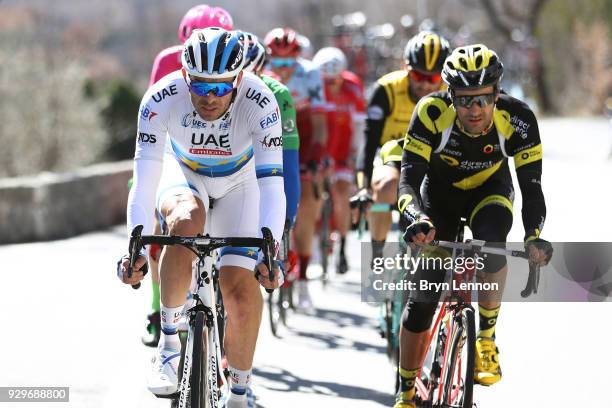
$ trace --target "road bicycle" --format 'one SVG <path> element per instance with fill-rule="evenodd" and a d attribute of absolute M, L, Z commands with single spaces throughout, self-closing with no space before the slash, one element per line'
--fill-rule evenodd
<path fill-rule="evenodd" d="M 471 408 L 473 399 L 475 344 L 476 339 L 475 312 L 471 304 L 471 290 L 461 288 L 462 283 L 471 281 L 475 274 L 475 266 L 465 268 L 464 273 L 457 273 L 454 269 L 451 275 L 456 282 L 450 287 L 454 288 L 439 305 L 429 340 L 429 345 L 424 365 L 416 379 L 416 398 L 417 406 L 425 408 Z M 483 240 L 464 240 L 465 219 L 461 219 L 456 242 L 434 241 L 428 245 L 450 249 L 454 259 L 472 257 L 478 254 L 490 254 L 511 256 L 529 259 L 528 252 L 521 250 L 516 250 L 487 246 Z M 529 276 L 526 288 L 521 292 L 521 296 L 526 297 L 532 293 L 536 293 L 539 280 L 539 266 L 529 263 Z M 396 388 L 400 380 L 396 379 Z"/>
<path fill-rule="evenodd" d="M 213 251 L 226 246 L 239 247 L 252 247 L 261 249 L 264 262 L 270 272 L 269 279 L 273 280 L 274 241 L 271 231 L 267 228 L 262 228 L 262 238 L 246 238 L 242 237 L 226 238 L 215 238 L 208 235 L 191 237 L 156 235 L 142 235 L 142 225 L 138 225 L 132 230 L 129 247 L 130 265 L 128 275 L 132 273 L 134 263 L 144 245 L 154 244 L 167 245 L 180 245 L 194 252 L 197 257 L 196 275 L 197 279 L 192 295 L 191 306 L 186 310 L 187 332 L 186 344 L 183 350 L 178 391 L 174 394 L 160 397 L 170 398 L 174 400 L 173 404 L 179 408 L 217 408 L 222 406 L 221 397 L 229 394 L 229 382 L 226 373 L 221 366 L 222 348 L 222 339 L 224 316 L 222 305 L 215 292 L 215 277 L 213 273 L 212 257 Z"/>
<path fill-rule="evenodd" d="M 291 267 L 286 271 L 285 282 L 279 288 L 268 295 L 268 312 L 270 327 L 274 336 L 279 337 L 279 327 L 280 323 L 287 327 L 287 320 L 290 310 L 295 310 L 293 299 L 293 283 L 297 278 L 294 271 Z M 286 223 L 279 251 L 280 257 L 283 262 L 292 263 L 288 261 L 290 245 L 290 229 L 288 223 Z"/>

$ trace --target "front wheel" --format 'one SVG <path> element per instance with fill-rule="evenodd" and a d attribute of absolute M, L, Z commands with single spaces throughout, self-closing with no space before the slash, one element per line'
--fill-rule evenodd
<path fill-rule="evenodd" d="M 448 406 L 466 408 L 472 408 L 474 373 L 475 345 L 475 325 L 474 310 L 468 307 L 460 310 L 459 314 L 455 316 L 455 321 L 452 327 L 449 339 L 450 343 L 450 348 L 444 363 L 444 387 L 443 400 Z"/>
<path fill-rule="evenodd" d="M 208 388 L 207 377 L 207 362 L 205 350 L 207 350 L 208 344 L 208 332 L 204 330 L 206 317 L 203 311 L 199 311 L 196 315 L 193 333 L 193 341 L 192 362 L 191 373 L 189 381 L 190 389 L 190 408 L 205 408 L 207 399 Z"/>
<path fill-rule="evenodd" d="M 279 322 L 282 318 L 281 314 L 283 313 L 282 306 L 282 288 L 279 288 L 268 294 L 268 311 L 270 327 L 273 335 L 278 338 L 278 330 Z"/>

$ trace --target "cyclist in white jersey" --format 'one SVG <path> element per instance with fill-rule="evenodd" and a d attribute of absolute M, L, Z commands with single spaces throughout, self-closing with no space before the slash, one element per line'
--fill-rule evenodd
<path fill-rule="evenodd" d="M 282 144 L 270 142 L 282 138 L 279 108 L 272 93 L 258 77 L 242 70 L 245 55 L 242 37 L 236 33 L 215 27 L 195 31 L 185 43 L 182 59 L 183 69 L 163 78 L 146 92 L 141 102 L 134 167 L 134 184 L 128 199 L 128 232 L 137 224 L 144 224 L 143 234 L 151 234 L 153 208 L 155 204 L 171 235 L 192 236 L 204 232 L 204 224 L 212 236 L 261 236 L 261 227 L 266 226 L 270 228 L 276 241 L 281 239 L 285 217 L 285 199 L 283 185 Z M 227 248 L 221 251 L 221 269 L 220 284 L 228 317 L 224 344 L 230 372 L 232 394 L 228 406 L 237 407 L 246 406 L 246 389 L 250 381 L 252 364 L 263 304 L 259 287 L 253 276 L 256 265 L 260 272 L 259 283 L 268 288 L 275 288 L 281 283 L 280 271 L 275 267 L 273 282 L 268 281 L 266 267 L 258 261 L 258 250 L 251 248 Z M 165 247 L 160 266 L 161 287 L 162 333 L 148 386 L 149 390 L 158 395 L 173 394 L 177 389 L 177 373 L 180 351 L 177 327 L 191 280 L 191 264 L 195 255 L 181 247 Z M 143 255 L 138 260 L 131 278 L 126 277 L 128 261 L 124 258 L 118 272 L 124 283 L 134 284 L 144 277 L 140 270 L 146 261 Z M 214 209 L 209 213 L 209 197 L 215 200 Z"/>

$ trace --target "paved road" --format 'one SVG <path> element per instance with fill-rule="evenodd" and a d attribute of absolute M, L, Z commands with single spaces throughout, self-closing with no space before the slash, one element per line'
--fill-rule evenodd
<path fill-rule="evenodd" d="M 120 284 L 113 274 L 115 259 L 125 249 L 124 227 L 115 228 L 60 241 L 0 247 L 0 344 L 3 350 L 0 368 L 0 385 L 41 386 L 70 386 L 71 403 L 56 403 L 52 407 L 168 407 L 167 401 L 158 400 L 146 392 L 144 381 L 151 350 L 142 346 L 139 339 L 149 302 L 148 290 L 135 291 Z M 282 338 L 273 338 L 264 319 L 255 362 L 255 390 L 261 407 L 383 407 L 392 405 L 392 372 L 384 354 L 384 342 L 375 331 L 377 308 L 360 302 L 359 245 L 351 235 L 349 252 L 352 269 L 346 276 L 339 277 L 324 291 L 318 282 L 312 284 L 313 298 L 317 307 L 313 315 L 291 315 L 289 328 L 282 330 Z M 504 377 L 502 382 L 491 388 L 476 387 L 475 399 L 479 407 L 612 407 L 608 391 L 612 354 L 610 350 L 612 303 L 605 303 L 503 304 L 497 331 Z M 609 214 L 611 162 L 606 159 L 610 146 L 609 131 L 606 121 L 570 120 L 542 121 L 546 161 L 543 185 L 548 205 L 548 217 L 544 235 L 549 240 L 609 241 L 612 224 Z M 510 239 L 521 240 L 522 228 L 517 220 Z M 520 200 L 518 196 L 515 205 L 515 219 L 520 220 Z M 21 403 L 17 407 L 39 407 L 44 405 Z M 316 265 L 311 272 L 314 277 L 318 272 Z M 0 408 L 12 406 L 8 403 L 0 403 Z"/>

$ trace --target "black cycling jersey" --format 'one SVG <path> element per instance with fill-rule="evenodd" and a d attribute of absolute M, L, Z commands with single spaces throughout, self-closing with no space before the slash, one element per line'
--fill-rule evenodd
<path fill-rule="evenodd" d="M 500 94 L 494 109 L 493 126 L 484 134 L 474 137 L 464 132 L 458 123 L 457 115 L 447 91 L 433 93 L 420 101 L 416 108 L 403 144 L 398 202 L 400 210 L 416 218 L 425 212 L 419 189 L 426 174 L 430 185 L 439 186 L 450 193 L 473 190 L 486 184 L 512 185 L 507 158 L 513 157 L 518 180 L 523 199 L 523 222 L 527 237 L 539 235 L 545 221 L 546 208 L 541 185 L 542 161 L 542 150 L 537 122 L 534 114 L 526 104 L 506 94 Z"/>

